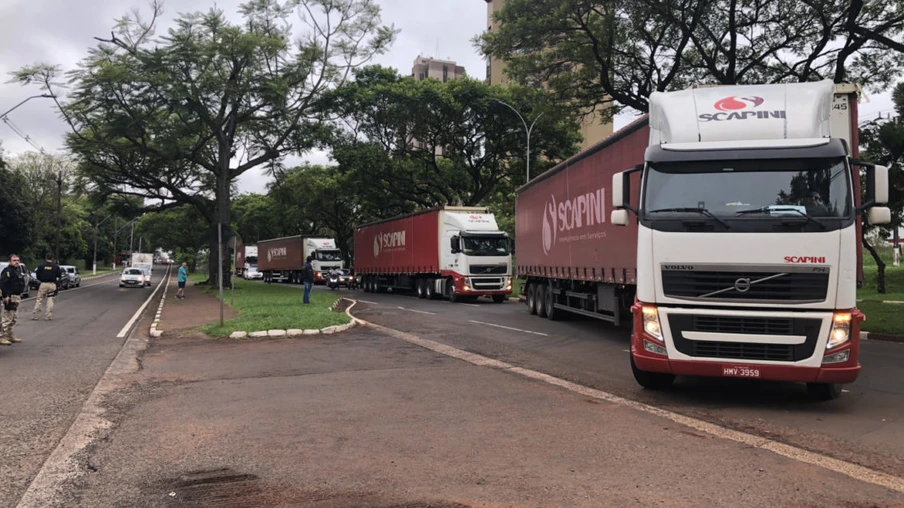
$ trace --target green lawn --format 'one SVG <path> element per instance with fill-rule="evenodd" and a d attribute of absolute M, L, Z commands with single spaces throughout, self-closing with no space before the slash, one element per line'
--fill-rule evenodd
<path fill-rule="evenodd" d="M 310 305 L 302 305 L 303 289 L 281 284 L 266 284 L 234 278 L 235 286 L 233 308 L 239 313 L 239 317 L 226 321 L 222 328 L 217 321 L 198 328 L 205 334 L 216 337 L 227 336 L 235 331 L 258 331 L 274 329 L 320 329 L 331 326 L 345 324 L 351 320 L 345 313 L 329 311 L 329 307 L 337 300 L 337 294 L 318 291 L 312 291 Z M 196 283 L 206 280 L 206 274 L 194 274 L 189 277 Z M 228 289 L 224 289 L 225 302 L 230 303 L 230 293 Z M 218 294 L 217 288 L 207 288 L 207 292 Z"/>
<path fill-rule="evenodd" d="M 861 324 L 862 329 L 869 332 L 893 335 L 904 335 L 904 305 L 896 304 L 887 304 L 871 301 L 858 302 L 857 306 L 867 317 L 866 321 Z"/>
<path fill-rule="evenodd" d="M 885 300 L 904 301 L 904 265 L 897 267 L 892 266 L 889 262 L 885 269 L 886 293 L 882 294 L 877 293 L 876 288 L 876 276 L 878 268 L 874 264 L 868 265 L 864 262 L 864 276 L 863 287 L 859 289 L 857 298 L 863 300 Z"/>

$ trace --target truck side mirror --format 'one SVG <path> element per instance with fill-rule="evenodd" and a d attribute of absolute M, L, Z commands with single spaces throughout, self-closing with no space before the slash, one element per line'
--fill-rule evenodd
<path fill-rule="evenodd" d="M 887 204 L 889 199 L 888 167 L 879 165 L 878 165 L 873 169 L 874 173 L 873 190 L 874 200 L 876 204 Z"/>
<path fill-rule="evenodd" d="M 509 239 L 509 250 L 510 254 L 515 254 L 515 242 L 513 239 Z"/>
<path fill-rule="evenodd" d="M 630 179 L 632 174 L 643 170 L 644 165 L 640 164 L 634 168 L 626 170 L 622 172 L 614 174 L 612 178 L 612 199 L 613 207 L 630 211 L 634 213 L 638 212 L 637 208 L 631 206 L 630 201 L 631 192 L 630 183 Z"/>
<path fill-rule="evenodd" d="M 629 214 L 628 210 L 624 209 L 620 209 L 618 210 L 613 210 L 611 213 L 610 221 L 613 225 L 620 226 L 627 226 L 629 222 Z"/>
<path fill-rule="evenodd" d="M 871 225 L 878 225 L 889 224 L 891 221 L 891 212 L 889 207 L 873 207 L 868 210 L 867 217 L 868 223 Z"/>
<path fill-rule="evenodd" d="M 454 254 L 460 253 L 460 237 L 458 236 L 453 236 L 450 241 L 451 247 L 451 253 Z"/>

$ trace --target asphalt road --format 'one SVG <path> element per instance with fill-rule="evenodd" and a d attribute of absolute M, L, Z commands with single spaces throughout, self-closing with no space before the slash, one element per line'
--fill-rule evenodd
<path fill-rule="evenodd" d="M 511 301 L 501 304 L 483 300 L 470 304 L 421 300 L 408 295 L 377 294 L 341 289 L 341 293 L 360 299 L 355 316 L 375 323 L 552 375 L 628 398 L 784 442 L 897 475 L 904 475 L 904 344 L 864 341 L 861 351 L 862 374 L 839 399 L 831 402 L 812 402 L 807 399 L 804 386 L 799 384 L 740 380 L 679 378 L 672 390 L 655 393 L 642 389 L 634 380 L 629 367 L 629 328 L 618 329 L 607 323 L 577 316 L 555 322 L 529 315 L 524 304 Z"/>
<path fill-rule="evenodd" d="M 0 402 L 0 507 L 15 505 L 45 460 L 65 433 L 124 342 L 117 336 L 154 289 L 117 288 L 118 278 L 114 275 L 81 283 L 81 287 L 62 291 L 57 298 L 52 321 L 31 321 L 35 298 L 29 298 L 20 305 L 18 324 L 14 331 L 24 342 L 10 346 L 0 346 L 0 371 L 2 375 L 3 393 Z"/>

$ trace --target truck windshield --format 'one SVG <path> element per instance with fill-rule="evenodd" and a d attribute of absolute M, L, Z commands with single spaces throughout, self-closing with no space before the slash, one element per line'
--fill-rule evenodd
<path fill-rule="evenodd" d="M 258 261 L 258 257 L 256 256 L 248 256 L 245 258 L 245 262 L 252 265 L 256 265 Z"/>
<path fill-rule="evenodd" d="M 689 215 L 697 209 L 704 210 L 716 219 L 765 219 L 773 218 L 805 220 L 824 218 L 845 218 L 850 216 L 852 208 L 849 171 L 843 158 L 827 159 L 754 160 L 651 163 L 646 174 L 644 203 L 643 207 L 646 220 L 653 220 L 671 215 Z"/>
<path fill-rule="evenodd" d="M 504 256 L 509 254 L 509 239 L 504 236 L 462 236 L 462 250 L 465 255 L 474 256 Z"/>
<path fill-rule="evenodd" d="M 319 261 L 342 261 L 342 254 L 340 250 L 336 249 L 337 250 L 317 250 L 315 253 L 314 258 Z"/>

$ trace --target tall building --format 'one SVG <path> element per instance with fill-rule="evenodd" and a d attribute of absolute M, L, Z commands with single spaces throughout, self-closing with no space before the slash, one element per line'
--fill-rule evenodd
<path fill-rule="evenodd" d="M 613 133 L 613 122 L 601 123 L 596 112 L 585 118 L 581 125 L 581 132 L 583 139 L 581 150 L 587 149 Z M 495 58 L 489 58 L 487 64 L 487 79 L 490 84 L 504 84 L 509 80 L 505 72 L 505 61 Z M 484 0 L 487 5 L 487 29 L 492 32 L 498 28 L 498 23 L 494 20 L 493 15 L 496 11 L 500 10 L 506 0 Z"/>
<path fill-rule="evenodd" d="M 458 65 L 453 61 L 443 60 L 420 56 L 414 60 L 412 75 L 418 81 L 430 78 L 434 78 L 443 82 L 464 77 L 465 73 L 464 67 Z"/>

